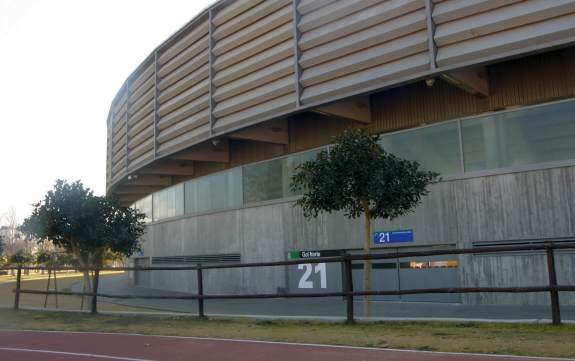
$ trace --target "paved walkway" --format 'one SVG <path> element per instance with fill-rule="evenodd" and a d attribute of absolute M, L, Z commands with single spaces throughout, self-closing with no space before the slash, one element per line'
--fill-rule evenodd
<path fill-rule="evenodd" d="M 479 306 L 456 304 L 412 302 L 372 302 L 371 312 L 374 319 L 443 319 L 466 320 L 500 320 L 532 322 L 547 322 L 550 318 L 550 308 L 546 306 Z M 207 315 L 237 315 L 276 318 L 341 319 L 345 317 L 346 311 L 345 302 L 341 298 L 307 299 L 261 299 L 239 300 L 205 300 L 205 311 Z M 131 306 L 149 308 L 167 312 L 174 312 L 197 313 L 197 303 L 192 300 L 186 300 L 102 299 L 111 302 Z M 113 294 L 160 295 L 182 295 L 179 293 L 140 288 L 132 286 L 131 281 L 124 275 L 108 277 L 101 279 L 99 292 Z M 575 320 L 575 306 L 565 306 L 561 308 L 563 320 Z M 357 301 L 355 307 L 355 313 L 360 319 L 363 314 L 363 302 Z M 76 284 L 74 290 L 80 290 L 80 285 Z"/>
<path fill-rule="evenodd" d="M 557 360 L 559 359 L 530 358 L 484 355 L 406 351 L 319 345 L 309 345 L 288 343 L 208 339 L 184 337 L 173 337 L 94 333 L 41 332 L 24 331 L 0 331 L 0 360 L 29 361 L 36 360 L 51 361 L 117 360 L 130 361 L 187 361 L 191 360 L 214 361 L 265 361 L 269 360 L 280 361 L 376 361 L 540 361 Z"/>

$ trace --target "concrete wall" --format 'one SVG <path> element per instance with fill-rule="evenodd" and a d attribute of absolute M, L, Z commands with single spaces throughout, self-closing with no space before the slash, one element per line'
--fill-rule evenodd
<path fill-rule="evenodd" d="M 445 182 L 435 185 L 432 191 L 415 213 L 392 222 L 386 227 L 382 221 L 376 222 L 376 228 L 413 228 L 416 240 L 419 244 L 441 243 L 456 243 L 459 248 L 471 248 L 474 242 L 501 241 L 515 241 L 529 239 L 575 238 L 575 166 L 498 175 Z M 548 281 L 545 255 L 536 253 L 499 256 L 468 255 L 460 257 L 461 287 L 546 285 Z M 491 293 L 463 295 L 463 303 L 502 304 L 549 304 L 548 294 L 537 293 L 520 295 Z M 575 252 L 564 252 L 556 256 L 559 284 L 575 284 Z M 562 303 L 575 305 L 575 294 L 562 293 Z"/>
<path fill-rule="evenodd" d="M 415 230 L 415 245 L 454 244 L 461 248 L 471 247 L 474 242 L 575 237 L 575 166 L 447 181 L 432 186 L 430 195 L 425 198 L 416 212 L 391 222 L 374 221 L 374 230 L 407 228 Z M 290 201 L 159 222 L 149 225 L 144 246 L 144 256 L 199 255 L 203 254 L 240 253 L 242 262 L 286 260 L 286 252 L 293 250 L 334 249 L 357 249 L 362 247 L 363 229 L 362 220 L 349 220 L 340 214 L 323 215 L 314 220 L 306 220 L 299 208 L 295 208 Z M 545 285 L 547 281 L 545 259 L 543 254 L 524 254 L 513 256 L 460 256 L 461 286 L 510 286 Z M 266 269 L 254 269 L 206 271 L 204 283 L 207 293 L 249 292 L 275 292 L 286 287 L 287 275 L 283 267 Z M 520 295 L 493 294 L 464 295 L 463 303 L 548 304 L 548 294 Z M 191 272 L 153 272 L 151 287 L 187 291 L 195 291 L 195 274 Z M 575 284 L 575 253 L 563 253 L 557 256 L 558 282 Z M 562 303 L 575 305 L 575 295 L 563 293 Z"/>

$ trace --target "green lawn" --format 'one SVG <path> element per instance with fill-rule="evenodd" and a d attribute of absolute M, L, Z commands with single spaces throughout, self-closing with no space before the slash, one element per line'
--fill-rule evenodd
<path fill-rule="evenodd" d="M 15 287 L 15 282 L 7 282 L 16 280 L 12 277 L 4 276 L 4 279 L 0 279 L 0 307 L 5 307 L 12 306 L 14 301 L 14 295 L 13 290 Z M 45 290 L 47 283 L 47 274 L 33 274 L 22 278 L 22 289 L 31 290 Z M 63 273 L 58 275 L 58 291 L 70 290 L 72 285 L 82 281 L 82 277 L 80 273 Z M 45 295 L 21 294 L 20 303 L 21 307 L 26 308 L 40 308 L 44 306 Z M 67 296 L 59 295 L 57 308 L 65 310 L 79 310 L 81 303 L 81 297 L 77 296 Z M 145 312 L 146 310 L 140 308 L 136 308 L 108 303 L 99 300 L 98 307 L 103 311 L 132 311 Z M 49 296 L 47 304 L 47 308 L 56 308 L 56 300 L 54 296 Z M 102 275 L 102 277 L 108 277 L 113 275 L 114 273 L 109 272 Z M 3 320 L 0 317 L 0 328 Z M 87 303 L 84 308 L 87 309 Z"/>
<path fill-rule="evenodd" d="M 0 309 L 1 328 L 13 329 L 117 332 L 162 335 L 195 336 L 327 344 L 438 351 L 487 353 L 557 357 L 575 357 L 575 325 L 566 325 L 555 327 L 550 325 L 524 324 L 499 324 L 436 322 L 374 322 L 353 324 L 317 322 L 313 321 L 262 321 L 238 319 L 217 319 L 201 320 L 191 317 L 177 317 L 142 315 L 101 315 L 93 316 L 88 314 L 30 311 L 15 311 L 8 309 Z"/>

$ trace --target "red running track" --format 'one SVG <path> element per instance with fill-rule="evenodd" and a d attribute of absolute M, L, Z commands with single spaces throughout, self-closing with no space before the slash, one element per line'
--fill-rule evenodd
<path fill-rule="evenodd" d="M 317 361 L 436 361 L 441 360 L 456 361 L 541 361 L 554 359 L 512 357 L 508 356 L 474 355 L 406 351 L 315 345 L 232 340 L 134 335 L 126 334 L 83 333 L 18 331 L 0 331 L 0 361 L 78 361 L 82 360 L 101 361 L 188 361 L 193 360 L 212 361 L 257 361 L 261 360 L 288 361 L 312 360 Z"/>

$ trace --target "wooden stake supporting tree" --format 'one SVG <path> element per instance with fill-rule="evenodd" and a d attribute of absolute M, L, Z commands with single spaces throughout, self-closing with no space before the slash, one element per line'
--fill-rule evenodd
<path fill-rule="evenodd" d="M 58 255 L 56 252 L 48 251 L 41 251 L 36 254 L 36 262 L 37 266 L 42 266 L 47 268 L 48 272 L 48 278 L 46 286 L 46 291 L 53 291 L 58 292 L 57 280 L 56 269 L 58 265 Z M 46 293 L 44 301 L 44 308 L 47 308 L 48 302 L 49 294 Z M 58 296 L 59 295 L 55 294 L 55 306 L 57 310 L 59 307 L 58 300 Z M 55 288 L 51 289 L 51 284 L 52 282 Z"/>
<path fill-rule="evenodd" d="M 336 138 L 333 146 L 318 153 L 315 160 L 306 162 L 297 167 L 290 186 L 294 192 L 303 192 L 303 197 L 296 201 L 296 205 L 302 207 L 305 217 L 314 218 L 322 212 L 342 211 L 347 218 L 364 217 L 364 251 L 369 254 L 371 250 L 371 220 L 378 218 L 390 220 L 411 212 L 428 192 L 427 187 L 438 180 L 438 173 L 420 170 L 417 162 L 400 159 L 382 148 L 377 135 L 369 135 L 364 129 L 354 128 L 346 131 Z M 364 291 L 370 291 L 371 261 L 365 260 L 363 271 L 363 279 Z M 365 315 L 369 316 L 369 301 L 365 295 Z"/>
<path fill-rule="evenodd" d="M 58 293 L 57 295 L 58 290 L 56 272 L 56 270 L 52 270 L 51 268 L 48 268 L 48 279 L 46 287 L 46 291 L 52 291 L 56 292 L 55 297 L 55 306 L 57 310 L 59 308 L 58 299 Z M 47 308 L 47 306 L 49 294 L 46 294 L 45 297 L 44 304 L 44 308 Z M 51 279 L 51 278 L 53 274 L 53 279 L 54 289 L 50 289 Z"/>

